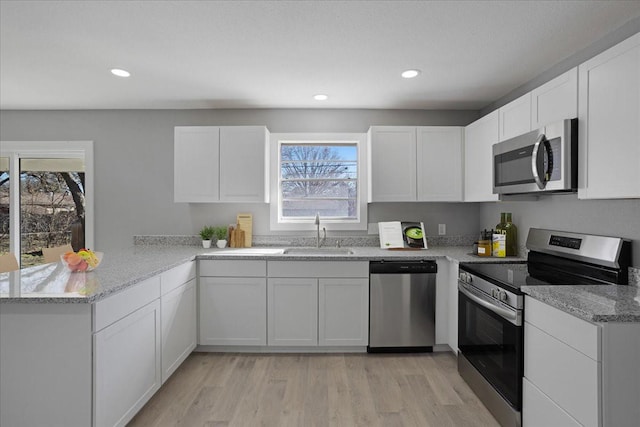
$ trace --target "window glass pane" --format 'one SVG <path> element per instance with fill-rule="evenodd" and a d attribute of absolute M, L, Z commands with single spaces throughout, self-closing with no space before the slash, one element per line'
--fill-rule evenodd
<path fill-rule="evenodd" d="M 0 255 L 10 251 L 10 219 L 9 215 L 10 195 L 9 168 L 9 159 L 6 157 L 0 157 Z"/>
<path fill-rule="evenodd" d="M 84 222 L 85 218 L 84 191 L 84 164 L 82 159 L 20 159 L 20 211 L 21 233 L 21 267 L 43 263 L 42 249 L 69 244 L 76 250 L 84 246 Z"/>
<path fill-rule="evenodd" d="M 357 206 L 358 192 L 358 182 L 357 145 L 353 143 L 281 143 L 280 162 L 280 193 L 282 213 L 282 218 L 288 219 L 313 217 L 317 213 L 326 218 L 356 219 L 358 215 Z"/>

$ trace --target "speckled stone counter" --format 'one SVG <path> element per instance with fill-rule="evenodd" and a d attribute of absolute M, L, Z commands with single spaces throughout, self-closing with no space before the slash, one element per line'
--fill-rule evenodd
<path fill-rule="evenodd" d="M 640 322 L 640 287 L 634 286 L 610 285 L 590 285 L 586 286 L 578 285 L 564 285 L 560 286 L 522 286 L 521 291 L 540 301 L 588 321 L 597 322 Z"/>
<path fill-rule="evenodd" d="M 103 262 L 95 271 L 87 273 L 69 273 L 61 263 L 54 263 L 37 266 L 10 273 L 0 273 L 0 303 L 22 302 L 43 303 L 92 303 L 190 260 L 197 259 L 209 259 L 326 260 L 350 260 L 354 261 L 392 259 L 435 259 L 445 257 L 465 262 L 504 262 L 505 258 L 481 258 L 470 254 L 468 246 L 436 247 L 427 250 L 409 251 L 385 250 L 373 247 L 352 247 L 354 254 L 281 254 L 282 248 L 216 249 L 203 249 L 195 246 L 163 245 L 137 245 L 126 249 L 106 253 Z M 514 259 L 516 261 L 524 261 L 523 257 Z"/>

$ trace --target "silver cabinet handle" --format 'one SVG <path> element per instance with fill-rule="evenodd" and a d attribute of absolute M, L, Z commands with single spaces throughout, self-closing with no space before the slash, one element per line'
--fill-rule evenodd
<path fill-rule="evenodd" d="M 546 182 L 541 179 L 540 175 L 540 171 L 538 170 L 537 161 L 540 147 L 545 138 L 545 134 L 540 134 L 534 144 L 532 153 L 531 164 L 532 171 L 533 177 L 539 189 L 545 189 Z"/>
<path fill-rule="evenodd" d="M 458 290 L 467 297 L 474 302 L 484 307 L 498 315 L 513 324 L 517 326 L 521 326 L 521 320 L 516 312 L 497 306 L 491 303 L 472 293 L 468 290 L 463 285 L 459 283 Z"/>

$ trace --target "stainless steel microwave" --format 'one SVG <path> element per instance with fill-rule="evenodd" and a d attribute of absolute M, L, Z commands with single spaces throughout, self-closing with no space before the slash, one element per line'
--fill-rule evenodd
<path fill-rule="evenodd" d="M 568 119 L 550 124 L 542 128 L 498 143 L 493 145 L 493 193 L 503 195 L 548 192 L 577 192 L 577 119 Z"/>

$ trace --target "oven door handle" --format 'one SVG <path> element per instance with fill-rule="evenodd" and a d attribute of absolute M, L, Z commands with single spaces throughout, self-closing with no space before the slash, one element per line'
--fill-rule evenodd
<path fill-rule="evenodd" d="M 516 326 L 520 326 L 522 321 L 520 317 L 517 312 L 506 309 L 495 305 L 489 302 L 474 294 L 468 290 L 463 285 L 459 283 L 458 290 L 471 300 L 476 303 L 482 306 L 498 315 Z"/>

